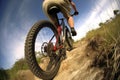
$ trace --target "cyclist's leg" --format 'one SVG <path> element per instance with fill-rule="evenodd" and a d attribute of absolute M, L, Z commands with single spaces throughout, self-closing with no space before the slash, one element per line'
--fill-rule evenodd
<path fill-rule="evenodd" d="M 61 6 L 63 7 L 59 7 L 61 8 L 61 13 L 62 11 L 63 15 L 67 20 L 69 27 L 70 25 L 72 36 L 75 36 L 77 34 L 74 28 L 74 20 L 70 13 L 70 12 L 69 8 L 68 10 L 66 6 Z"/>
<path fill-rule="evenodd" d="M 55 15 L 46 14 L 48 15 L 48 17 L 53 24 L 54 24 L 57 28 L 59 24 L 57 20 L 57 16 Z"/>
<path fill-rule="evenodd" d="M 56 15 L 52 15 L 47 13 L 46 11 L 45 13 L 46 15 L 52 23 L 56 26 L 58 26 L 58 23 Z"/>

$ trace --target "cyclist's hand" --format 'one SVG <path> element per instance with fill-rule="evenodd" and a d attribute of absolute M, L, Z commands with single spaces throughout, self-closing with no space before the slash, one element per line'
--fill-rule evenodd
<path fill-rule="evenodd" d="M 79 13 L 80 12 L 76 11 L 75 10 L 74 15 L 78 15 Z"/>

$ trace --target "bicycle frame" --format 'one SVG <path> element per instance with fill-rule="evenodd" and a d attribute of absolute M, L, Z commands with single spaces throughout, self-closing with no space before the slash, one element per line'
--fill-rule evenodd
<path fill-rule="evenodd" d="M 64 18 L 58 19 L 59 23 L 61 19 L 61 21 L 60 26 L 57 26 L 57 29 L 58 35 L 56 39 L 56 43 L 53 49 L 53 51 L 56 51 L 62 48 L 64 48 L 64 43 L 66 39 L 65 40 L 66 36 L 65 34 L 67 29 L 68 29 L 66 25 L 65 26 Z M 57 46 L 57 44 L 59 41 L 59 39 L 61 43 L 62 41 L 62 45 Z"/>

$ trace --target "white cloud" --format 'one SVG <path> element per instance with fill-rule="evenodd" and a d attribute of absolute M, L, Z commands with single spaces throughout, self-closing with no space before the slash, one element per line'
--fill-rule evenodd
<path fill-rule="evenodd" d="M 27 33 L 35 21 L 36 20 L 29 18 L 31 17 L 26 17 L 25 14 L 26 13 L 24 9 L 25 6 L 27 2 L 26 3 L 24 2 L 21 3 L 21 5 L 18 10 L 18 14 L 16 15 L 20 16 L 20 22 L 19 22 L 20 24 L 16 29 L 13 28 L 17 26 L 15 24 L 10 22 L 10 18 L 12 11 L 11 13 L 12 5 L 11 7 L 12 3 L 11 1 L 10 8 L 6 9 L 5 16 L 4 20 L 1 20 L 6 23 L 3 23 L 5 28 L 4 29 L 3 34 L 6 40 L 7 38 L 9 42 L 8 46 L 9 45 L 8 47 L 6 44 L 7 48 L 9 48 L 10 51 L 8 51 L 9 53 L 9 57 L 11 58 L 10 66 L 12 63 L 13 65 L 16 60 L 24 57 L 24 47 L 25 39 L 27 35 Z M 94 9 L 89 14 L 89 16 L 88 15 L 85 15 L 89 17 L 87 17 L 86 16 L 86 21 L 82 24 L 81 23 L 81 26 L 79 22 L 82 20 L 78 19 L 76 22 L 78 23 L 75 23 L 76 26 L 78 26 L 77 33 L 79 34 L 75 37 L 73 38 L 76 40 L 77 40 L 85 36 L 88 31 L 90 30 L 98 27 L 97 25 L 100 21 L 100 17 L 102 17 L 102 21 L 105 21 L 103 20 L 109 18 L 106 14 L 105 16 L 106 12 L 104 11 L 108 10 L 109 12 L 110 17 L 112 15 L 114 14 L 110 13 L 113 10 L 110 10 L 111 5 L 107 5 L 107 8 L 101 9 L 104 8 L 99 6 L 105 6 L 105 4 L 109 1 L 107 0 L 99 0 L 97 4 L 94 6 L 93 7 Z M 9 28 L 8 24 L 10 23 L 11 25 L 9 26 L 15 26 L 11 28 L 15 29 L 14 30 L 15 31 L 9 34 L 8 32 L 9 30 L 8 26 Z M 111 1 L 113 9 L 115 9 L 118 7 L 112 2 Z M 41 44 L 37 43 L 39 44 L 35 44 L 39 46 Z M 96 15 L 100 14 L 100 16 L 99 17 Z M 7 13 L 7 11 L 10 11 L 10 13 Z M 23 30 L 18 30 L 18 29 L 22 29 Z M 105 15 L 104 17 L 103 19 L 103 15 Z M 7 55 L 8 55 L 8 54 L 4 53 Z M 100 5 L 97 5 L 98 4 Z M 18 28 L 19 27 L 21 28 Z M 13 57 L 10 57 L 11 56 Z"/>
<path fill-rule="evenodd" d="M 13 54 L 11 55 L 14 55 L 16 59 L 19 59 L 24 57 L 24 41 L 26 40 L 22 39 L 21 38 L 21 42 L 20 40 L 16 40 L 16 43 L 15 41 L 12 47 L 13 51 Z M 13 48 L 13 46 L 14 46 L 14 47 Z"/>
<path fill-rule="evenodd" d="M 2 39 L 1 43 L 4 44 L 4 51 L 3 49 L 1 54 L 0 52 L 1 56 L 3 53 L 5 56 L 5 58 L 2 58 L 6 61 L 4 62 L 5 64 L 2 64 L 4 68 L 7 68 L 12 67 L 12 66 L 15 62 L 16 60 L 24 57 L 24 46 L 25 40 L 27 33 L 28 32 L 30 27 L 34 24 L 31 23 L 34 23 L 34 19 L 32 19 L 24 16 L 26 15 L 22 14 L 24 13 L 24 10 L 20 8 L 24 8 L 22 7 L 24 2 L 22 1 L 20 6 L 19 7 L 17 15 L 18 16 L 12 15 L 13 7 L 15 6 L 13 6 L 16 2 L 17 1 L 13 1 L 11 2 L 10 2 L 7 8 L 6 7 L 4 14 L 5 12 L 4 16 L 3 14 L 4 18 L 2 18 L 0 25 L 4 26 L 0 29 L 2 29 L 1 31 L 2 35 Z M 14 16 L 13 19 L 11 19 L 11 16 Z M 13 20 L 14 19 L 18 20 L 17 21 Z M 8 65 L 5 65 L 6 63 Z M 18 17 L 19 15 L 19 19 Z"/>
<path fill-rule="evenodd" d="M 109 18 L 115 16 L 113 14 L 113 10 L 116 9 L 118 9 L 118 6 L 113 4 L 117 3 L 113 1 L 111 2 L 108 1 L 110 0 L 98 0 L 98 1 L 94 7 L 93 5 L 93 8 L 89 14 L 87 16 L 89 17 L 85 19 L 87 20 L 82 24 L 80 26 L 79 23 L 81 21 L 79 18 L 76 24 L 75 22 L 76 26 L 80 27 L 77 29 L 77 31 L 78 35 L 75 37 L 73 38 L 76 40 L 78 40 L 84 37 L 85 37 L 86 33 L 90 30 L 95 29 L 99 27 L 98 25 L 100 22 L 104 22 L 109 19 Z M 113 9 L 110 8 L 113 7 Z"/>

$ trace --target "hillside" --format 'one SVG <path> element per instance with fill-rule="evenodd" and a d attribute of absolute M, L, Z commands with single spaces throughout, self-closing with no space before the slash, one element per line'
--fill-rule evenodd
<path fill-rule="evenodd" d="M 79 41 L 74 44 L 74 46 L 77 47 L 73 50 L 69 52 L 67 52 L 67 59 L 62 62 L 60 69 L 57 75 L 54 79 L 55 80 L 120 80 L 120 30 L 120 15 L 116 15 L 116 17 L 106 21 L 105 23 L 101 23 L 99 24 L 101 27 L 95 30 L 90 31 L 86 36 L 86 37 Z M 37 78 L 36 80 L 38 80 Z"/>
<path fill-rule="evenodd" d="M 87 45 L 87 42 L 85 41 L 79 41 L 79 43 L 78 41 L 76 45 L 75 43 L 75 47 L 77 47 L 73 50 L 69 52 L 67 52 L 67 59 L 62 62 L 60 69 L 57 75 L 54 79 L 55 80 L 101 80 L 103 77 L 103 71 L 97 68 L 93 67 L 91 67 L 92 59 L 90 56 L 89 58 L 85 50 Z M 35 80 L 40 80 L 36 78 Z"/>
<path fill-rule="evenodd" d="M 89 31 L 85 38 L 84 38 L 81 40 L 74 43 L 74 47 L 75 47 L 72 51 L 68 52 L 67 50 L 67 58 L 63 61 L 62 62 L 61 66 L 57 75 L 54 79 L 55 80 L 120 80 L 120 15 L 116 15 L 116 17 L 109 20 L 104 23 L 101 23 L 99 24 L 101 27 L 95 30 Z M 11 70 L 7 70 L 8 73 L 12 75 L 14 71 L 14 74 L 15 78 L 11 77 L 13 79 L 0 79 L 1 80 L 41 80 L 32 74 L 30 70 L 29 71 L 26 65 L 24 66 L 26 67 L 21 66 L 22 68 L 17 69 L 20 71 L 16 71 L 16 70 L 18 67 L 17 65 L 22 64 L 21 62 L 24 60 L 20 60 L 22 61 L 16 63 L 16 66 L 14 64 L 14 66 Z"/>
<path fill-rule="evenodd" d="M 67 52 L 67 56 L 68 58 L 64 61 L 63 61 L 57 76 L 53 79 L 56 80 L 101 80 L 103 77 L 103 71 L 97 68 L 93 67 L 91 67 L 92 62 L 92 58 L 90 58 L 94 56 L 91 55 L 91 57 L 88 56 L 85 50 L 87 45 L 87 42 L 85 41 L 81 41 L 83 42 L 78 42 L 78 45 L 76 47 L 78 48 L 76 48 L 70 52 Z"/>

